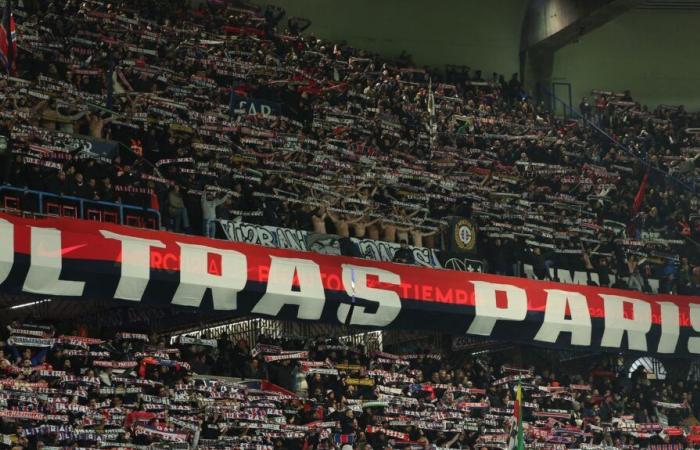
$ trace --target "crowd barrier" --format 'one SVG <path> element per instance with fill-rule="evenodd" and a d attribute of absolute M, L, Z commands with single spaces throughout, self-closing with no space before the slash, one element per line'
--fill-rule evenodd
<path fill-rule="evenodd" d="M 36 213 L 43 215 L 58 217 L 67 217 L 158 230 L 161 225 L 161 217 L 159 211 L 149 208 L 144 208 L 116 203 L 91 200 L 72 196 L 58 195 L 52 193 L 3 185 L 0 189 L 0 206 L 5 212 L 26 213 Z"/>

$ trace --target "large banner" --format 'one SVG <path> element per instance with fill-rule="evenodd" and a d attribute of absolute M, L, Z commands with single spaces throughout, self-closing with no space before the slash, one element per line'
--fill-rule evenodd
<path fill-rule="evenodd" d="M 250 315 L 289 320 L 318 321 L 372 328 L 438 329 L 447 333 L 571 348 L 646 352 L 674 356 L 700 354 L 700 297 L 649 295 L 628 291 L 402 265 L 353 258 L 279 249 L 71 219 L 24 219 L 0 213 L 0 289 L 13 293 L 22 292 L 45 298 L 117 299 L 137 305 L 173 305 L 216 312 L 223 315 Z"/>
<path fill-rule="evenodd" d="M 330 255 L 341 255 L 340 245 L 337 239 L 309 239 L 309 235 L 313 234 L 306 231 L 279 227 L 258 225 L 235 221 L 219 220 L 227 239 L 234 241 L 280 248 L 315 252 Z M 350 238 L 352 242 L 358 246 L 360 254 L 369 259 L 388 262 L 392 261 L 395 253 L 400 248 L 400 244 L 374 240 Z M 410 246 L 416 264 L 431 267 L 440 267 L 440 262 L 434 250 L 427 248 Z M 307 245 L 311 240 L 313 247 Z"/>

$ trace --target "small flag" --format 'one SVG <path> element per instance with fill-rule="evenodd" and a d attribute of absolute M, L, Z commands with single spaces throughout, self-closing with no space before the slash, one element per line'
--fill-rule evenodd
<path fill-rule="evenodd" d="M 524 441 L 522 419 L 522 388 L 519 382 L 516 389 L 516 396 L 514 404 L 514 414 L 516 419 L 517 433 L 517 443 L 515 447 L 518 450 L 525 450 Z"/>
<path fill-rule="evenodd" d="M 337 433 L 333 435 L 333 437 L 334 443 L 338 445 L 341 444 L 353 444 L 355 440 L 353 434 L 341 434 Z"/>
<path fill-rule="evenodd" d="M 640 185 L 637 193 L 631 206 L 630 213 L 630 223 L 628 224 L 627 231 L 629 236 L 635 236 L 637 233 L 636 221 L 635 219 L 641 208 L 644 200 L 646 188 L 648 183 L 649 171 L 647 170 Z"/>
<path fill-rule="evenodd" d="M 631 211 L 631 215 L 633 216 L 637 214 L 641 208 L 645 196 L 645 192 L 648 181 L 649 175 L 649 171 L 647 171 L 644 176 L 634 200 Z"/>
<path fill-rule="evenodd" d="M 16 30 L 14 18 L 12 12 L 12 5 L 11 0 L 6 0 L 2 18 L 2 22 L 0 25 L 0 63 L 2 63 L 7 73 L 13 76 L 16 72 L 16 56 L 17 52 L 16 35 Z"/>

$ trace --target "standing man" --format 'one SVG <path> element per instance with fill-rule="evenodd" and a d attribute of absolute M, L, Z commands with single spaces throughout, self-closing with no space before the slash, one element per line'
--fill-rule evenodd
<path fill-rule="evenodd" d="M 216 199 L 213 193 L 206 191 L 202 193 L 201 202 L 203 222 L 203 234 L 205 237 L 214 238 L 216 233 L 216 229 L 215 222 L 217 218 L 216 215 L 216 207 L 222 204 L 230 197 L 230 193 L 227 193 L 223 198 Z"/>

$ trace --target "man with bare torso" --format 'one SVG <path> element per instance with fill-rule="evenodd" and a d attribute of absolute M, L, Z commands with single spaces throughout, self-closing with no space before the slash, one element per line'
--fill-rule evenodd
<path fill-rule="evenodd" d="M 314 232 L 324 234 L 326 234 L 326 228 L 325 219 L 329 216 L 325 206 L 321 206 L 312 214 L 311 219 L 313 226 Z"/>
<path fill-rule="evenodd" d="M 413 246 L 418 247 L 425 247 L 432 248 L 434 241 L 431 237 L 436 234 L 437 230 L 434 230 L 429 232 L 423 231 L 418 227 L 411 227 L 409 232 L 410 232 L 412 239 Z M 424 242 L 423 238 L 425 238 L 425 246 Z"/>
<path fill-rule="evenodd" d="M 397 228 L 395 224 L 391 222 L 387 221 L 382 221 L 382 236 L 384 241 L 389 242 L 396 242 L 396 236 Z"/>
<path fill-rule="evenodd" d="M 380 240 L 381 232 L 381 223 L 380 219 L 376 219 L 372 224 L 367 225 L 367 235 L 369 239 L 376 240 Z"/>
<path fill-rule="evenodd" d="M 362 216 L 355 219 L 348 219 L 348 216 L 344 213 L 340 213 L 336 215 L 328 211 L 328 215 L 334 223 L 335 229 L 335 233 L 342 237 L 350 237 L 349 227 L 359 222 L 362 218 Z"/>
<path fill-rule="evenodd" d="M 404 225 L 411 222 L 411 219 L 421 211 L 416 209 L 412 214 L 407 214 L 403 208 L 399 208 L 393 207 L 394 216 L 398 219 L 396 222 L 387 221 L 383 222 L 384 240 L 388 242 L 392 242 L 403 241 L 403 240 L 408 241 L 408 234 L 410 227 Z"/>
<path fill-rule="evenodd" d="M 355 237 L 359 239 L 363 239 L 367 237 L 369 227 L 372 227 L 380 219 L 369 220 L 369 216 L 363 215 L 359 217 L 358 221 L 352 224 Z"/>

